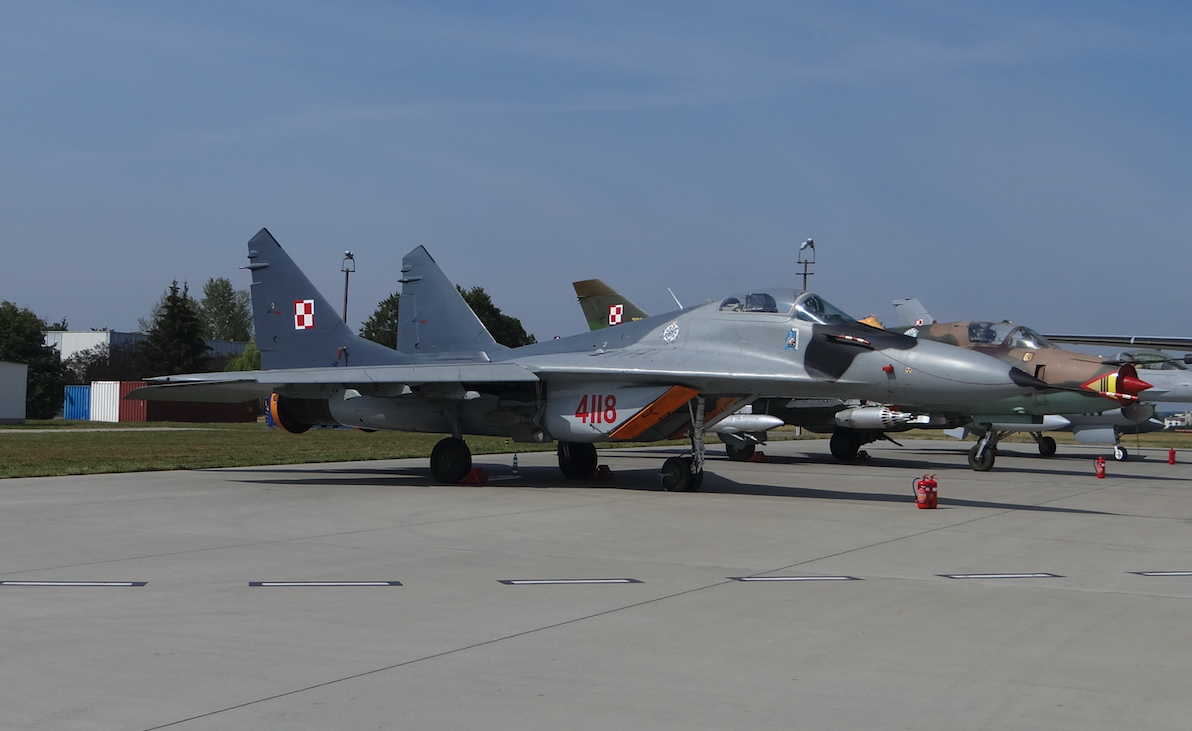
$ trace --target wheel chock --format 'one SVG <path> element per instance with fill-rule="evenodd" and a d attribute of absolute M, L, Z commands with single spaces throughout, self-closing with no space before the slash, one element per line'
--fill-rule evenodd
<path fill-rule="evenodd" d="M 595 473 L 595 479 L 599 481 L 611 481 L 613 478 L 613 474 L 608 466 L 609 465 L 599 465 Z"/>
<path fill-rule="evenodd" d="M 767 463 L 767 458 L 764 452 L 759 450 L 760 451 L 756 451 L 751 455 L 745 461 L 757 463 Z"/>
<path fill-rule="evenodd" d="M 459 484 L 482 486 L 487 485 L 488 481 L 487 476 L 483 469 L 478 467 L 474 467 L 460 480 Z"/>

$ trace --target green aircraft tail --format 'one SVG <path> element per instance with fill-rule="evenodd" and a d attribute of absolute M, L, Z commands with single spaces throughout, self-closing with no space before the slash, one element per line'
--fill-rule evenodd
<path fill-rule="evenodd" d="M 648 318 L 648 314 L 599 279 L 591 279 L 572 283 L 590 330 L 594 331 L 618 324 Z"/>

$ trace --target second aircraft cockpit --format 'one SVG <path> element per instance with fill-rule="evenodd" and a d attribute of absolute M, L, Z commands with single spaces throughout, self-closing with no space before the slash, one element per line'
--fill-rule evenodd
<path fill-rule="evenodd" d="M 718 308 L 720 312 L 745 313 L 763 313 L 795 318 L 815 324 L 826 325 L 855 324 L 857 320 L 814 293 L 782 288 L 775 288 L 764 292 L 753 292 L 735 295 L 725 298 Z"/>
<path fill-rule="evenodd" d="M 1009 322 L 1004 321 L 999 323 L 983 322 L 971 322 L 968 326 L 968 339 L 973 345 L 982 346 L 994 346 L 999 345 L 1013 349 L 1022 349 L 1035 350 L 1058 347 L 1043 336 L 1029 328 L 1022 326 L 1017 326 Z"/>

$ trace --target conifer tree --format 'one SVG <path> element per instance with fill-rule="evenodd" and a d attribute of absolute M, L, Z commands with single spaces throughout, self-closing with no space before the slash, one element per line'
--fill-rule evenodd
<path fill-rule="evenodd" d="M 206 364 L 208 347 L 204 341 L 201 325 L 195 311 L 195 304 L 189 297 L 185 282 L 180 293 L 176 280 L 170 286 L 154 316 L 153 322 L 147 334 L 148 338 L 137 345 L 136 366 L 143 377 L 201 371 Z"/>

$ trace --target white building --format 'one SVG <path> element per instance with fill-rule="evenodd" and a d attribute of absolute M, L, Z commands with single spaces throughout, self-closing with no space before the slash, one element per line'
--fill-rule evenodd
<path fill-rule="evenodd" d="M 140 333 L 131 333 L 111 331 L 47 331 L 44 335 L 46 345 L 53 347 L 59 351 L 60 357 L 64 360 L 81 351 L 104 345 L 111 347 L 133 344 L 147 339 L 147 335 Z M 246 344 L 242 342 L 209 340 L 205 342 L 211 350 L 208 355 L 212 357 L 220 357 L 238 355 L 244 352 Z"/>

